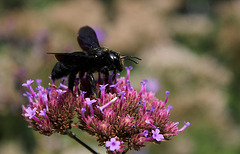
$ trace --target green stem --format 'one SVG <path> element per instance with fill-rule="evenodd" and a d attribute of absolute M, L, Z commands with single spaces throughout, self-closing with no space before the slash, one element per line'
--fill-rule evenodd
<path fill-rule="evenodd" d="M 67 135 L 72 138 L 86 148 L 91 152 L 94 154 L 100 154 L 95 151 L 90 147 L 78 138 L 76 136 L 73 132 L 69 131 L 68 130 Z"/>

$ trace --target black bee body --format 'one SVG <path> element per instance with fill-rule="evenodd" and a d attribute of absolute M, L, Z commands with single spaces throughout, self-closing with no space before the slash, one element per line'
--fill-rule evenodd
<path fill-rule="evenodd" d="M 99 72 L 105 75 L 106 84 L 109 76 L 109 71 L 113 71 L 114 75 L 117 71 L 121 72 L 123 68 L 123 60 L 125 59 L 130 60 L 136 63 L 138 63 L 130 58 L 140 59 L 136 57 L 128 56 L 120 56 L 120 54 L 109 49 L 100 47 L 97 38 L 96 34 L 93 29 L 88 26 L 83 26 L 85 27 L 80 28 L 78 35 L 78 42 L 80 46 L 84 51 L 75 52 L 69 53 L 48 53 L 51 54 L 55 54 L 55 56 L 58 61 L 55 65 L 52 70 L 51 76 L 52 80 L 58 79 L 63 77 L 69 75 L 68 86 L 69 90 L 73 90 L 75 78 L 78 72 L 81 77 L 86 73 L 93 93 L 96 93 L 96 84 L 93 75 L 94 72 Z"/>

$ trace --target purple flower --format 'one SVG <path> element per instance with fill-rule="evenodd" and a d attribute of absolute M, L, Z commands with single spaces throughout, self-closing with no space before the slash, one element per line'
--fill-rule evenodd
<path fill-rule="evenodd" d="M 127 70 L 126 81 L 129 80 L 130 74 L 130 70 L 132 70 L 134 68 L 131 66 L 127 67 L 124 68 Z"/>
<path fill-rule="evenodd" d="M 144 81 L 140 82 L 141 88 L 140 92 L 139 93 L 141 97 L 142 93 L 146 93 L 146 88 L 147 80 L 142 80 Z"/>
<path fill-rule="evenodd" d="M 81 108 L 81 112 L 83 120 L 86 121 L 86 118 L 84 114 L 86 111 L 86 109 L 85 108 Z"/>
<path fill-rule="evenodd" d="M 29 108 L 25 109 L 26 114 L 25 112 L 24 116 L 27 117 L 29 117 L 29 119 L 32 119 L 35 115 L 37 109 L 35 106 L 32 110 L 31 107 L 27 107 Z"/>
<path fill-rule="evenodd" d="M 30 79 L 28 80 L 27 81 L 27 82 L 22 84 L 22 86 L 28 87 L 35 81 Z"/>
<path fill-rule="evenodd" d="M 91 104 L 96 102 L 96 100 L 92 99 L 94 100 L 90 100 L 90 98 L 86 98 L 85 100 L 88 105 L 92 105 Z"/>
<path fill-rule="evenodd" d="M 168 97 L 170 92 L 168 91 L 165 92 L 166 96 L 164 103 L 166 104 L 168 100 Z"/>
<path fill-rule="evenodd" d="M 98 106 L 97 105 L 97 109 L 98 107 L 103 114 L 103 109 L 104 109 L 110 105 L 115 101 L 117 100 L 117 97 L 114 98 L 110 101 L 104 105 L 100 107 Z"/>
<path fill-rule="evenodd" d="M 59 89 L 55 91 L 57 91 L 59 95 L 60 96 L 67 91 Z"/>
<path fill-rule="evenodd" d="M 104 100 L 105 90 L 108 85 L 108 84 L 104 85 L 98 85 L 101 87 L 99 88 L 101 92 L 101 98 L 103 102 Z"/>
<path fill-rule="evenodd" d="M 68 88 L 69 87 L 63 84 L 64 83 L 59 83 L 59 89 L 63 89 L 67 90 Z"/>
<path fill-rule="evenodd" d="M 39 87 L 40 85 L 41 87 L 42 80 L 40 79 L 36 79 L 36 81 Z"/>
<path fill-rule="evenodd" d="M 149 119 L 148 118 L 145 122 L 150 125 L 155 129 L 157 129 L 157 127 L 151 123 Z"/>
<path fill-rule="evenodd" d="M 40 116 L 44 116 L 45 118 L 46 114 L 46 109 L 42 109 L 44 110 L 41 110 L 39 114 Z"/>
<path fill-rule="evenodd" d="M 160 141 L 165 138 L 164 137 L 162 134 L 158 134 L 161 132 L 160 131 L 159 129 L 155 129 L 155 132 L 153 129 L 152 132 L 153 136 L 152 134 L 153 139 L 157 139 L 155 140 Z"/>
<path fill-rule="evenodd" d="M 85 102 L 89 105 L 91 114 L 92 118 L 94 116 L 94 112 L 93 109 L 92 104 L 96 102 L 96 100 L 92 99 L 94 100 L 90 100 L 90 98 L 86 98 L 85 101 Z"/>
<path fill-rule="evenodd" d="M 105 147 L 106 146 L 107 147 L 111 147 L 109 149 L 111 150 L 109 151 L 114 151 L 120 149 L 120 146 L 121 142 L 116 140 L 116 138 L 111 138 L 110 141 L 106 141 Z"/>
<path fill-rule="evenodd" d="M 166 97 L 164 101 L 158 99 L 153 92 L 147 92 L 146 87 L 147 80 L 141 81 L 141 90 L 139 91 L 135 89 L 130 83 L 130 71 L 133 67 L 126 67 L 127 71 L 126 78 L 122 77 L 114 79 L 110 79 L 107 83 L 104 77 L 99 75 L 99 79 L 96 80 L 96 94 L 91 94 L 91 86 L 87 77 L 86 73 L 80 79 L 76 79 L 74 91 L 64 90 L 67 86 L 60 82 L 60 87 L 52 83 L 48 89 L 41 86 L 41 80 L 36 80 L 38 88 L 37 89 L 38 92 L 36 96 L 31 86 L 32 80 L 28 80 L 23 86 L 30 88 L 30 94 L 28 91 L 23 95 L 28 97 L 29 103 L 26 109 L 23 105 L 23 111 L 22 115 L 29 124 L 30 127 L 42 134 L 49 136 L 55 133 L 66 135 L 74 127 L 75 127 L 97 137 L 98 144 L 108 146 L 108 151 L 123 152 L 127 149 L 139 150 L 140 148 L 145 146 L 146 142 L 160 143 L 164 140 L 168 140 L 172 137 L 185 130 L 191 124 L 187 121 L 182 128 L 178 129 L 178 122 L 171 122 L 169 119 L 169 112 L 173 107 L 165 104 L 168 102 L 169 91 L 166 91 Z M 112 73 L 111 78 L 115 77 Z M 123 135 L 127 132 L 128 135 Z M 76 119 L 77 121 L 73 123 Z"/>
<path fill-rule="evenodd" d="M 143 136 L 147 137 L 148 135 L 148 130 L 144 130 L 143 135 Z"/>
<path fill-rule="evenodd" d="M 183 131 L 192 124 L 189 123 L 191 122 L 184 122 L 185 124 L 182 128 L 177 131 L 178 133 Z"/>
<path fill-rule="evenodd" d="M 29 79 L 31 80 L 27 80 L 27 82 L 22 84 L 22 86 L 27 87 L 28 87 L 34 99 L 35 97 L 35 93 L 31 86 L 31 84 L 35 81 L 33 80 Z"/>
<path fill-rule="evenodd" d="M 169 105 L 167 107 L 167 113 L 169 113 L 173 108 L 173 106 Z"/>

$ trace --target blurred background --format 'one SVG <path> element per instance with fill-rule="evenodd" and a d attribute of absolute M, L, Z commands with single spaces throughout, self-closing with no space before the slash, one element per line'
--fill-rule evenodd
<path fill-rule="evenodd" d="M 44 0 L 0 0 L 0 7 L 0 121 L 0 153 L 17 154 L 42 154 L 89 153 L 82 146 L 66 136 L 61 136 L 57 134 L 48 137 L 41 135 L 29 128 L 21 115 L 21 105 L 26 105 L 29 101 L 21 95 L 26 89 L 20 85 L 28 79 L 42 79 L 44 87 L 48 86 L 51 69 L 56 62 L 54 56 L 45 54 L 49 52 L 69 52 L 80 50 L 76 39 L 78 30 L 81 26 L 90 25 L 97 31 L 101 45 L 125 55 L 133 55 L 142 58 L 141 64 L 126 63 L 127 66 L 131 65 L 134 67 L 130 79 L 136 89 L 140 89 L 140 82 L 144 79 L 148 79 L 148 90 L 155 92 L 159 99 L 164 99 L 166 90 L 171 91 L 168 104 L 174 106 L 170 117 L 171 121 L 179 121 L 181 127 L 184 121 L 189 121 L 192 125 L 179 135 L 160 145 L 149 144 L 139 152 L 129 150 L 129 154 L 145 153 L 154 154 L 160 153 L 165 154 L 175 153 L 180 154 L 235 154 L 240 153 L 240 42 L 240 1 L 234 0 L 169 0 L 165 1 L 155 0 Z M 105 148 L 99 147 L 96 139 L 80 131 L 78 136 L 100 153 L 105 153 Z"/>

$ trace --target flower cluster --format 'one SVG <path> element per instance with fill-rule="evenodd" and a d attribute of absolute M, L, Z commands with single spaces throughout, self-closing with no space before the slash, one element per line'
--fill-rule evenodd
<path fill-rule="evenodd" d="M 108 152 L 120 153 L 132 149 L 139 150 L 140 148 L 145 146 L 145 142 L 149 142 L 160 143 L 167 140 L 171 137 L 176 135 L 190 125 L 188 121 L 181 129 L 178 129 L 178 122 L 173 122 L 169 121 L 169 112 L 173 107 L 169 105 L 167 107 L 166 105 L 168 98 L 169 92 L 166 90 L 166 97 L 164 101 L 157 99 L 153 93 L 146 91 L 147 80 L 141 81 L 141 89 L 139 92 L 133 88 L 129 79 L 131 67 L 126 67 L 127 73 L 126 78 L 122 77 L 115 80 L 109 80 L 109 83 L 102 84 L 105 79 L 99 76 L 100 80 L 98 79 L 96 88 L 98 94 L 89 96 L 86 92 L 80 90 L 79 83 L 84 85 L 83 81 L 76 83 L 74 92 L 69 91 L 62 81 L 58 87 L 51 83 L 51 88 L 44 89 L 41 85 L 41 81 L 37 80 L 38 87 L 36 92 L 32 89 L 31 84 L 34 80 L 29 80 L 23 85 L 29 88 L 30 92 L 23 94 L 28 97 L 30 104 L 26 107 L 23 106 L 23 115 L 28 122 L 30 127 L 44 135 L 50 135 L 56 132 L 62 134 L 66 134 L 73 126 L 85 131 L 91 135 L 96 136 L 100 146 L 105 146 Z M 77 117 L 78 121 L 74 122 L 72 118 Z"/>

